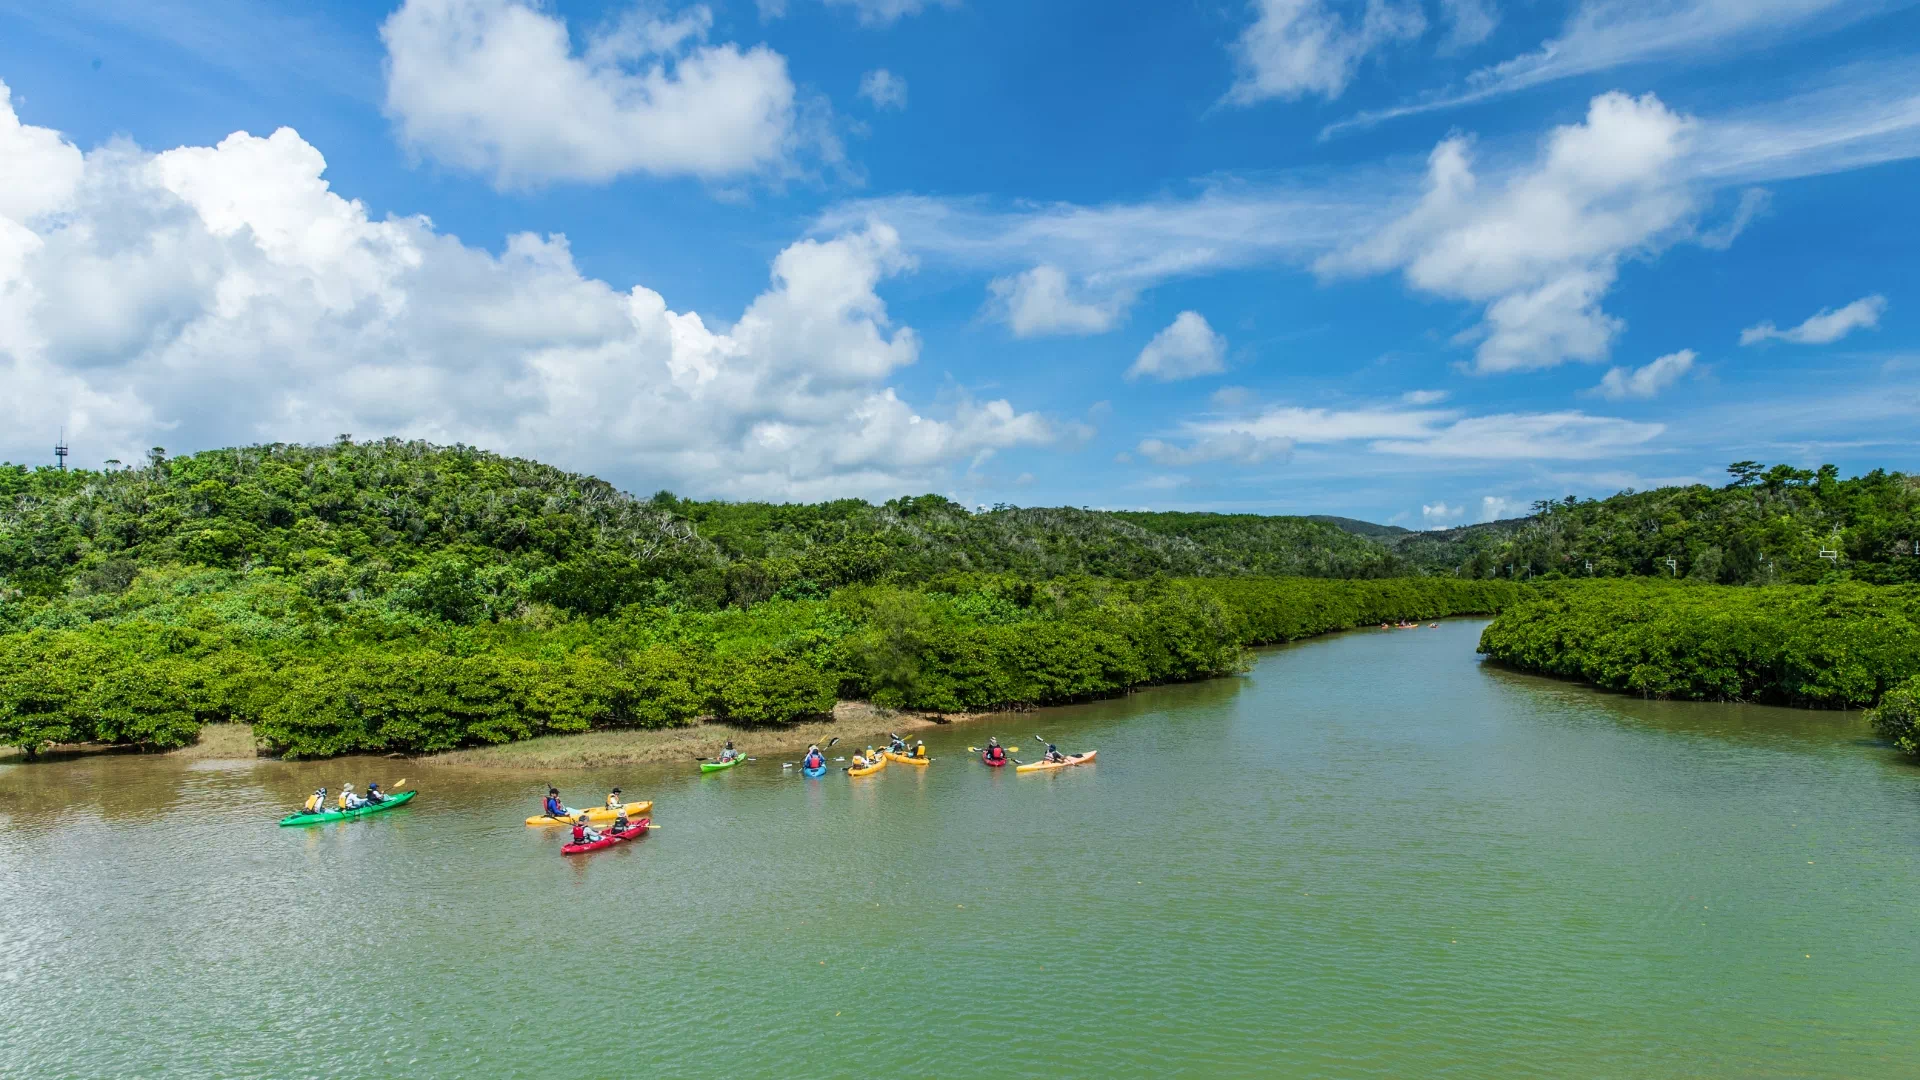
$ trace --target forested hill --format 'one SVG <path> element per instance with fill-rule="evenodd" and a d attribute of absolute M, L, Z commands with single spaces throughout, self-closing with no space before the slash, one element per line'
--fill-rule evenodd
<path fill-rule="evenodd" d="M 1745 461 L 1729 466 L 1730 481 L 1723 486 L 1695 485 L 1624 493 L 1598 500 L 1567 499 L 1536 504 L 1533 517 L 1510 523 L 1509 533 L 1465 556 L 1457 565 L 1464 576 L 1506 575 L 1513 565 L 1515 577 L 1656 576 L 1725 584 L 1812 583 L 1845 579 L 1884 584 L 1920 581 L 1920 478 L 1878 469 L 1856 478 L 1842 478 L 1832 465 L 1810 470 Z"/>
<path fill-rule="evenodd" d="M 147 566 L 189 565 L 280 574 L 318 603 L 399 592 L 452 621 L 469 621 L 534 601 L 599 615 L 631 603 L 681 603 L 702 607 L 748 604 L 776 596 L 811 596 L 848 584 L 920 581 L 953 572 L 1002 572 L 1040 580 L 1078 573 L 1106 577 L 1270 575 L 1387 578 L 1419 569 L 1375 542 L 1330 524 L 1296 517 L 1152 514 L 1001 507 L 974 513 L 940 496 L 903 497 L 876 507 L 855 499 L 808 505 L 692 501 L 663 492 L 640 500 L 593 478 L 474 449 L 397 441 L 342 442 L 325 447 L 274 445 L 211 451 L 100 472 L 0 467 L 0 589 L 26 598 L 119 593 Z"/>
<path fill-rule="evenodd" d="M 0 599 L 111 596 L 124 591 L 143 568 L 196 566 L 273 575 L 317 604 L 384 597 L 451 622 L 474 622 L 521 610 L 530 602 L 596 616 L 636 603 L 708 609 L 824 594 L 849 584 L 924 582 L 951 573 L 990 572 L 1039 581 L 1077 574 L 1110 578 L 1264 576 L 1367 578 L 1428 574 L 1474 577 L 1677 576 L 1726 583 L 1806 582 L 1847 576 L 1869 581 L 1920 581 L 1920 483 L 1894 472 L 1843 480 L 1831 466 L 1816 472 L 1739 463 L 1726 487 L 1693 486 L 1538 504 L 1534 517 L 1419 533 L 1343 518 L 1007 507 L 973 511 L 938 496 L 801 504 L 702 502 L 660 493 L 639 499 L 596 479 L 472 448 L 390 440 L 360 443 L 344 440 L 328 446 L 271 445 L 212 451 L 99 472 L 0 466 Z"/>

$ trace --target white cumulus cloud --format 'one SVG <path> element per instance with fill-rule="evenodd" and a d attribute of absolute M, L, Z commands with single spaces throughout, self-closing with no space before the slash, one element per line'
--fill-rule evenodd
<path fill-rule="evenodd" d="M 1146 345 L 1126 373 L 1128 380 L 1149 377 L 1162 381 L 1175 381 L 1223 371 L 1226 348 L 1225 338 L 1213 330 L 1204 317 L 1193 311 L 1182 311 Z"/>
<path fill-rule="evenodd" d="M 1475 172 L 1470 141 L 1458 135 L 1441 142 L 1430 155 L 1426 191 L 1416 206 L 1359 242 L 1321 258 L 1316 265 L 1323 274 L 1374 273 L 1397 269 L 1419 291 L 1486 304 L 1483 321 L 1462 340 L 1479 340 L 1474 367 L 1484 373 L 1550 367 L 1565 361 L 1602 361 L 1623 323 L 1599 307 L 1624 258 L 1685 234 L 1697 201 L 1679 168 L 1694 124 L 1652 97 L 1609 93 L 1593 99 L 1584 122 L 1556 128 L 1546 139 L 1536 162 L 1493 185 L 1483 185 Z"/>
<path fill-rule="evenodd" d="M 858 94 L 869 101 L 876 110 L 905 109 L 907 102 L 907 81 L 903 78 L 883 68 L 869 71 L 861 78 Z"/>
<path fill-rule="evenodd" d="M 1017 338 L 1050 335 L 1083 335 L 1103 333 L 1115 326 L 1132 297 L 1126 293 L 1097 300 L 1077 297 L 1065 272 L 1056 266 L 1041 264 L 1019 274 L 992 279 L 988 287 L 992 306 L 1006 321 Z"/>
<path fill-rule="evenodd" d="M 406 0 L 380 27 L 387 51 L 386 108 L 406 145 L 449 166 L 490 176 L 501 187 L 558 181 L 603 181 L 628 173 L 726 178 L 787 167 L 805 135 L 799 129 L 796 91 L 784 57 L 764 45 L 708 44 L 712 12 L 698 5 L 670 17 L 638 9 L 606 29 L 583 35 L 577 51 L 565 20 L 528 0 Z"/>
<path fill-rule="evenodd" d="M 1004 448 L 1050 442 L 1058 433 L 1045 419 L 1001 401 L 959 397 L 937 412 L 912 406 L 886 380 L 919 358 L 920 338 L 891 322 L 878 285 L 914 265 L 896 233 L 883 223 L 792 244 L 774 259 L 770 283 L 728 328 L 671 307 L 645 285 L 622 289 L 579 273 L 563 236 L 512 235 L 498 254 L 467 246 L 421 217 L 372 218 L 365 206 L 330 190 L 321 153 L 288 127 L 263 138 L 239 132 L 213 145 L 150 153 L 119 141 L 85 154 L 50 130 L 20 124 L 0 85 L 0 378 L 0 456 L 35 456 L 48 428 L 61 425 L 89 458 L 134 460 L 155 442 L 179 450 L 257 441 L 325 441 L 338 432 L 461 441 L 598 473 L 638 489 L 661 484 L 703 494 L 789 498 L 936 490 L 954 473 Z"/>
<path fill-rule="evenodd" d="M 1610 400 L 1623 400 L 1629 398 L 1652 398 L 1681 378 L 1691 369 L 1697 356 L 1693 349 L 1686 349 L 1664 355 L 1637 369 L 1614 367 L 1608 370 L 1595 390 L 1602 396 Z"/>
<path fill-rule="evenodd" d="M 1433 525 L 1438 526 L 1459 519 L 1464 513 L 1464 507 L 1448 506 L 1443 500 L 1434 504 L 1422 504 L 1421 511 L 1423 520 Z"/>
<path fill-rule="evenodd" d="M 1479 520 L 1483 522 L 1499 520 L 1519 516 L 1524 510 L 1523 504 L 1518 500 L 1502 496 L 1487 495 L 1482 498 Z"/>
<path fill-rule="evenodd" d="M 1830 345 L 1859 328 L 1875 329 L 1888 303 L 1883 296 L 1876 294 L 1855 301 L 1838 309 L 1823 309 L 1797 326 L 1784 330 L 1777 329 L 1770 320 L 1745 329 L 1740 334 L 1740 345 L 1750 345 L 1772 339 L 1798 344 Z"/>
<path fill-rule="evenodd" d="M 1254 20 L 1234 43 L 1233 50 L 1239 73 L 1225 100 L 1242 106 L 1276 98 L 1290 99 L 1313 93 L 1331 100 L 1342 94 L 1362 61 L 1379 47 L 1420 37 L 1427 25 L 1419 3 L 1390 0 L 1366 0 L 1363 10 L 1349 15 L 1336 11 L 1324 0 L 1253 0 Z"/>

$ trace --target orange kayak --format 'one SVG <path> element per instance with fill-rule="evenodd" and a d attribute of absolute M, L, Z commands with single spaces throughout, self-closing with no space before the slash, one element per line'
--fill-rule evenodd
<path fill-rule="evenodd" d="M 1016 767 L 1016 772 L 1022 773 L 1062 769 L 1066 767 L 1093 763 L 1098 751 L 1090 751 L 1083 754 L 1069 755 L 1064 762 L 1049 762 L 1045 761 L 1021 764 Z"/>
<path fill-rule="evenodd" d="M 884 769 L 887 764 L 887 758 L 884 754 L 876 758 L 873 764 L 863 767 L 848 768 L 848 775 L 855 777 L 862 777 L 874 774 Z"/>

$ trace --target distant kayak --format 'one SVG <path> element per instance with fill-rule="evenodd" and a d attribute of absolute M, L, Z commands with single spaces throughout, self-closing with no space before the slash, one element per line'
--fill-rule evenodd
<path fill-rule="evenodd" d="M 418 792 L 410 790 L 388 796 L 379 803 L 348 810 L 334 810 L 317 813 L 296 813 L 279 820 L 279 826 L 299 826 L 351 819 L 389 810 L 404 804 L 411 800 Z"/>
<path fill-rule="evenodd" d="M 997 759 L 990 758 L 984 750 L 981 754 L 981 759 L 984 764 L 991 767 L 1003 767 L 1007 764 L 1009 759 L 1004 757 Z"/>
<path fill-rule="evenodd" d="M 702 762 L 700 767 L 703 774 L 732 768 L 746 760 L 744 755 L 727 762 Z"/>
<path fill-rule="evenodd" d="M 931 761 L 931 757 L 915 757 L 911 755 L 897 753 L 890 751 L 883 751 L 883 757 L 890 760 L 917 766 L 928 766 Z"/>
<path fill-rule="evenodd" d="M 887 765 L 887 757 L 883 755 L 877 758 L 873 764 L 863 767 L 854 767 L 847 770 L 849 775 L 853 777 L 862 777 L 874 774 L 884 769 Z"/>
<path fill-rule="evenodd" d="M 587 843 L 568 843 L 563 845 L 561 850 L 563 854 L 576 854 L 594 851 L 613 846 L 645 835 L 650 827 L 650 819 L 642 818 L 631 823 L 625 831 L 617 834 L 604 834 L 601 840 Z"/>
<path fill-rule="evenodd" d="M 1022 773 L 1057 770 L 1067 767 L 1093 763 L 1097 751 L 1090 751 L 1083 754 L 1069 755 L 1064 762 L 1050 762 L 1044 761 L 1017 765 L 1016 771 Z"/>
<path fill-rule="evenodd" d="M 545 826 L 570 825 L 575 821 L 574 817 L 543 815 L 528 817 L 525 821 L 528 826 Z M 619 813 L 615 810 L 603 806 L 584 809 L 589 822 L 610 822 L 616 820 Z M 629 818 L 637 818 L 650 812 L 652 801 L 636 801 L 624 804 Z"/>

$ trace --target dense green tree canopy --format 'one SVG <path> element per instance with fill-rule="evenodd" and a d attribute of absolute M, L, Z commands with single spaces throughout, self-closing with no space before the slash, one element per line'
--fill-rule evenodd
<path fill-rule="evenodd" d="M 1738 462 L 1731 483 L 1545 504 L 1531 518 L 1421 534 L 1344 519 L 960 506 L 939 496 L 797 505 L 633 498 L 591 478 L 462 446 L 341 440 L 324 447 L 267 445 L 169 458 L 157 447 L 144 465 L 98 472 L 0 466 L 0 742 L 31 747 L 80 739 L 179 746 L 208 720 L 246 719 L 269 748 L 302 756 L 385 750 L 423 751 L 615 724 L 666 726 L 706 715 L 771 724 L 824 712 L 838 695 L 943 711 L 1068 701 L 1236 670 L 1244 647 L 1390 619 L 1498 612 L 1535 593 L 1512 578 L 1650 575 L 1676 567 L 1687 580 L 1735 583 L 1916 580 L 1916 485 L 1897 473 L 1854 477 Z M 1913 674 L 1903 630 L 1911 604 L 1853 583 L 1808 600 L 1774 590 L 1555 591 L 1496 622 L 1485 642 L 1503 660 L 1645 692 L 1845 704 L 1878 701 L 1892 677 Z M 1828 649 L 1809 625 L 1847 646 Z"/>

